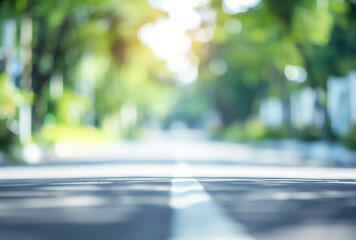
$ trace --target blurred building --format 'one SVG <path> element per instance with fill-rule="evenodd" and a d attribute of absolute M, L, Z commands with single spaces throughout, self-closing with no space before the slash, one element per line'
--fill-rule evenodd
<path fill-rule="evenodd" d="M 327 84 L 327 108 L 331 123 L 331 126 L 334 133 L 342 135 L 346 134 L 351 126 L 356 124 L 356 71 L 350 71 L 348 75 L 344 77 L 329 77 Z"/>

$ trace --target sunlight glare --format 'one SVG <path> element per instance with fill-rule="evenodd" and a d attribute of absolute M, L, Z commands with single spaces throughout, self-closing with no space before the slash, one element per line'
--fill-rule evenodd
<path fill-rule="evenodd" d="M 303 67 L 291 65 L 287 65 L 284 70 L 285 75 L 288 80 L 293 81 L 299 83 L 300 83 L 304 82 L 307 78 L 307 73 L 305 69 Z"/>
<path fill-rule="evenodd" d="M 173 73 L 175 73 L 175 81 L 180 85 L 187 85 L 196 81 L 198 74 L 197 62 L 191 60 L 196 58 L 192 49 L 192 39 L 203 42 L 208 42 L 213 38 L 215 27 L 202 29 L 203 22 L 207 23 L 205 18 L 214 19 L 214 12 L 210 11 L 205 5 L 210 1 L 206 0 L 149 0 L 149 4 L 153 7 L 168 13 L 168 17 L 159 18 L 153 23 L 146 23 L 138 30 L 138 38 L 152 50 L 157 58 L 166 61 L 166 68 Z M 197 7 L 205 6 L 206 11 L 198 11 Z M 188 33 L 193 29 L 194 34 Z"/>
<path fill-rule="evenodd" d="M 261 1 L 262 0 L 224 0 L 223 3 L 223 9 L 226 13 L 231 14 L 235 14 L 247 12 L 250 8 L 257 6 Z"/>
<path fill-rule="evenodd" d="M 164 60 L 167 60 L 179 57 L 183 54 L 189 52 L 191 45 L 191 40 L 185 32 L 181 31 L 177 31 L 173 21 L 166 18 L 162 18 L 157 20 L 155 24 L 150 23 L 146 24 L 140 29 L 139 34 L 139 38 L 153 50 L 157 58 Z"/>
<path fill-rule="evenodd" d="M 194 66 L 190 66 L 189 68 L 183 71 L 178 72 L 176 76 L 177 78 L 177 83 L 184 86 L 192 83 L 197 80 L 198 74 L 198 68 Z"/>
<path fill-rule="evenodd" d="M 163 10 L 169 13 L 178 12 L 183 12 L 190 9 L 193 9 L 199 6 L 201 2 L 200 0 L 162 0 L 162 6 Z"/>
<path fill-rule="evenodd" d="M 35 164 L 40 162 L 42 158 L 42 152 L 40 148 L 37 144 L 32 143 L 28 143 L 30 144 L 25 145 L 23 152 L 23 156 L 26 162 L 30 164 Z"/>

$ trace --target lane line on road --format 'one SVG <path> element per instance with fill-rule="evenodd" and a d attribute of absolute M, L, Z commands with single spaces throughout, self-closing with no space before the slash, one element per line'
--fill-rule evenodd
<path fill-rule="evenodd" d="M 175 168 L 171 182 L 171 192 L 170 205 L 172 209 L 171 234 L 170 240 L 247 240 L 251 240 L 255 239 L 248 235 L 246 230 L 243 225 L 232 220 L 212 198 L 205 190 L 203 186 L 195 179 L 191 175 L 189 166 L 184 163 L 179 163 Z"/>

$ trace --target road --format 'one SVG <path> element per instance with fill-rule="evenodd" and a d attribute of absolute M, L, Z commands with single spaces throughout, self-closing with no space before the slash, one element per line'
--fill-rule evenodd
<path fill-rule="evenodd" d="M 328 240 L 354 240 L 356 235 L 356 169 L 312 166 L 273 164 L 249 164 L 237 161 L 223 162 L 198 158 L 193 161 L 188 158 L 187 148 L 179 148 L 185 153 L 166 161 L 155 161 L 149 158 L 142 160 L 109 160 L 95 161 L 93 156 L 87 160 L 83 154 L 81 159 L 54 162 L 30 166 L 14 166 L 0 168 L 0 239 L 10 240 L 15 239 L 37 240 L 48 239 L 63 239 L 182 240 L 230 240 L 234 239 L 249 240 L 277 240 L 281 239 Z"/>

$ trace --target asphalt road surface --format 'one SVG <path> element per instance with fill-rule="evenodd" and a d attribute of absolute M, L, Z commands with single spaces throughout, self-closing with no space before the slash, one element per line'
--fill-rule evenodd
<path fill-rule="evenodd" d="M 55 171 L 58 166 L 36 167 L 27 167 L 28 173 L 22 168 L 23 179 L 1 179 L 0 184 L 0 239 L 27 239 L 89 239 L 158 240 L 162 239 L 178 240 L 209 239 L 214 240 L 241 239 L 245 240 L 256 239 L 314 239 L 328 239 L 349 240 L 356 239 L 356 180 L 343 178 L 335 179 L 326 179 L 329 172 L 320 169 L 318 173 L 325 178 L 304 178 L 302 174 L 293 178 L 280 178 L 276 172 L 282 174 L 283 170 L 263 167 L 265 172 L 273 171 L 277 178 L 255 177 L 253 172 L 258 172 L 256 168 L 243 169 L 251 172 L 251 177 L 194 177 L 194 167 L 184 163 L 179 163 L 172 166 L 171 172 L 165 172 L 161 177 L 99 177 L 81 178 L 79 171 L 76 178 L 64 175 L 53 178 L 42 176 L 36 179 L 31 173 L 36 174 L 37 168 L 50 174 L 50 168 Z M 100 165 L 91 165 L 98 170 L 97 174 L 100 175 Z M 12 168 L 2 169 L 2 173 L 17 169 Z M 113 169 L 114 165 L 105 164 L 105 168 Z M 166 169 L 156 166 L 157 170 L 166 171 Z M 289 168 L 285 168 L 286 172 L 293 175 Z M 81 171 L 89 171 L 83 165 Z M 351 172 L 344 172 L 346 178 Z M 145 166 L 135 165 L 136 169 Z M 164 177 L 165 173 L 172 177 Z M 201 169 L 200 165 L 195 167 Z"/>
<path fill-rule="evenodd" d="M 29 166 L 8 166 L 0 168 L 0 240 L 10 240 L 76 239 L 157 240 L 310 240 L 356 240 L 356 168 L 339 168 L 320 166 L 320 160 L 307 159 L 290 152 L 252 148 L 244 146 L 202 143 L 180 145 L 176 142 L 170 144 L 160 142 L 153 145 L 115 145 L 101 148 L 97 146 L 84 149 L 77 146 L 71 147 L 78 153 L 69 152 L 62 145 L 55 150 L 62 155 L 56 161 Z"/>

